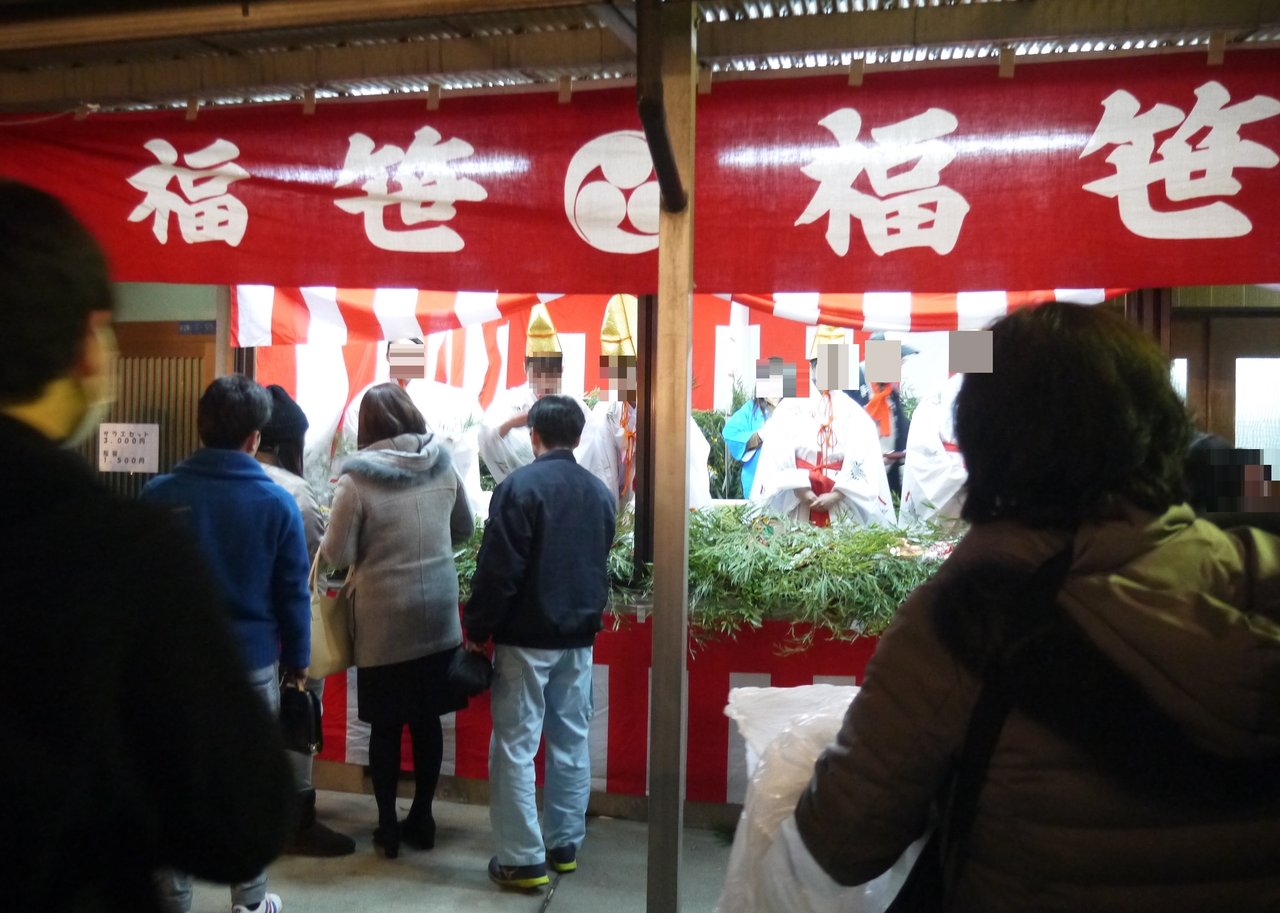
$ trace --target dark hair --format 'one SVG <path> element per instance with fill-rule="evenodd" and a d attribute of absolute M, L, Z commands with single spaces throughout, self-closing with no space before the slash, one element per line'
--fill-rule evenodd
<path fill-rule="evenodd" d="M 0 336 L 0 404 L 22 403 L 36 398 L 49 382 L 67 374 L 77 358 L 91 312 L 113 310 L 113 300 L 105 258 L 95 240 L 60 201 L 42 191 L 17 182 L 0 180 L 0 319 L 5 327 Z"/>
<path fill-rule="evenodd" d="M 586 421 L 581 408 L 573 398 L 563 395 L 546 395 L 537 400 L 528 412 L 528 424 L 530 429 L 537 432 L 544 447 L 549 449 L 572 448 L 578 444 Z"/>
<path fill-rule="evenodd" d="M 359 410 L 357 444 L 361 449 L 373 443 L 407 433 L 425 434 L 427 429 L 425 419 L 404 389 L 395 383 L 383 383 L 370 388 L 364 395 Z"/>
<path fill-rule="evenodd" d="M 955 428 L 968 473 L 963 518 L 974 523 L 1009 517 L 1036 526 L 1071 527 L 1083 521 L 1116 513 L 1121 499 L 1156 513 L 1185 498 L 1183 464 L 1193 430 L 1186 409 L 1171 385 L 1168 358 L 1134 325 L 1103 308 L 1056 302 L 1012 313 L 993 324 L 993 374 L 966 374 L 956 401 Z"/>
<path fill-rule="evenodd" d="M 281 386 L 273 384 L 266 388 L 272 399 L 272 410 L 270 418 L 261 430 L 260 452 L 274 454 L 277 465 L 299 476 L 304 474 L 305 433 L 309 426 L 305 413 Z"/>
<path fill-rule="evenodd" d="M 1190 504 L 1198 513 L 1243 511 L 1242 496 L 1245 490 L 1246 472 L 1248 467 L 1263 466 L 1265 472 L 1269 470 L 1259 449 L 1234 448 L 1220 436 L 1203 432 L 1196 435 L 1188 450 L 1186 468 Z"/>
<path fill-rule="evenodd" d="M 204 392 L 199 401 L 197 415 L 199 436 L 207 448 L 237 450 L 253 432 L 260 431 L 270 418 L 272 406 L 271 397 L 261 385 L 243 375 L 232 374 L 215 379 Z"/>

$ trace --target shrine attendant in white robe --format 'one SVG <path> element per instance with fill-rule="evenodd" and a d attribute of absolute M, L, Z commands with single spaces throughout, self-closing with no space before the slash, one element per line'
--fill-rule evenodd
<path fill-rule="evenodd" d="M 819 390 L 811 383 L 811 395 L 806 398 L 783 398 L 758 433 L 762 442 L 751 500 L 797 521 L 825 527 L 834 519 L 850 520 L 865 525 L 895 526 L 895 516 L 876 424 L 858 404 L 839 390 Z M 843 338 L 838 329 L 823 327 L 819 332 L 830 331 L 828 338 Z M 822 344 L 822 334 L 814 340 L 815 348 Z"/>
<path fill-rule="evenodd" d="M 967 472 L 954 435 L 954 404 L 964 375 L 953 374 L 944 385 L 919 401 L 915 410 L 907 440 L 900 512 L 902 525 L 906 526 L 925 521 L 931 521 L 947 527 L 956 526 L 963 503 L 963 486 L 967 479 Z"/>
<path fill-rule="evenodd" d="M 637 412 L 635 404 L 638 392 L 636 369 L 636 352 L 633 329 L 636 325 L 637 300 L 632 295 L 615 295 L 608 302 L 601 332 L 602 373 L 607 372 L 606 385 L 616 398 L 599 400 L 593 409 L 584 428 L 575 456 L 580 464 L 589 470 L 617 495 L 620 510 L 633 503 L 637 447 Z M 686 469 L 688 481 L 688 506 L 695 509 L 711 505 L 710 477 L 707 469 L 710 447 L 705 437 L 690 416 L 688 423 L 688 448 Z"/>
<path fill-rule="evenodd" d="M 539 303 L 533 306 L 526 335 L 525 367 L 527 383 L 497 392 L 477 431 L 478 452 L 496 483 L 500 483 L 516 469 L 532 462 L 534 458 L 527 423 L 527 412 L 541 396 L 561 393 L 563 370 L 563 356 L 558 337 L 545 304 Z M 590 410 L 580 398 L 574 397 L 583 411 L 585 419 L 590 417 Z"/>
<path fill-rule="evenodd" d="M 636 440 L 636 409 L 634 405 L 621 401 L 599 401 L 592 411 L 575 454 L 579 462 L 618 494 L 620 508 L 632 503 L 634 495 Z M 711 505 L 709 462 L 710 444 L 690 415 L 687 428 L 688 444 L 686 468 L 688 482 L 687 501 L 690 509 L 700 509 Z"/>

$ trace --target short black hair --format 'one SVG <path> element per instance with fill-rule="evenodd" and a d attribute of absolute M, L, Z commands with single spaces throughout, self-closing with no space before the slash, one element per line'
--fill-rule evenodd
<path fill-rule="evenodd" d="M 1157 513 L 1185 499 L 1184 462 L 1193 431 L 1186 409 L 1171 384 L 1168 358 L 1138 327 L 1106 308 L 1056 302 L 1017 311 L 997 321 L 992 328 L 993 374 L 966 373 L 955 407 L 956 436 L 968 470 L 963 518 L 975 523 L 1006 517 L 1037 526 L 1073 527 L 1084 521 L 1117 515 L 1123 501 Z"/>
<path fill-rule="evenodd" d="M 581 408 L 575 400 L 568 395 L 545 395 L 537 400 L 528 412 L 527 418 L 530 429 L 537 432 L 544 447 L 549 449 L 572 448 L 578 444 L 585 424 L 585 418 Z"/>
<path fill-rule="evenodd" d="M 395 383 L 389 382 L 372 386 L 365 394 L 359 407 L 357 442 L 358 447 L 363 448 L 373 443 L 390 439 L 405 433 L 425 434 L 427 429 L 425 419 L 404 388 Z"/>
<path fill-rule="evenodd" d="M 261 385 L 243 375 L 232 374 L 215 379 L 204 392 L 199 401 L 197 415 L 199 437 L 207 448 L 237 450 L 253 432 L 260 431 L 270 418 L 272 407 L 271 395 Z"/>
<path fill-rule="evenodd" d="M 0 180 L 0 319 L 5 327 L 0 336 L 0 405 L 27 402 L 38 397 L 48 383 L 67 374 L 78 356 L 91 312 L 113 310 L 113 299 L 105 256 L 91 235 L 59 200 L 42 191 L 14 181 Z"/>

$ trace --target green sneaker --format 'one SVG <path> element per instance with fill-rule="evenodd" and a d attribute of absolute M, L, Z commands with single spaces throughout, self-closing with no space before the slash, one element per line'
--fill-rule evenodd
<path fill-rule="evenodd" d="M 502 887 L 524 890 L 530 890 L 549 884 L 550 880 L 544 863 L 522 866 L 506 866 L 500 865 L 496 856 L 489 861 L 488 872 L 491 880 Z"/>
<path fill-rule="evenodd" d="M 576 846 L 569 844 L 564 846 L 553 848 L 548 852 L 547 863 L 550 868 L 558 873 L 567 873 L 575 871 L 577 867 L 576 858 Z"/>

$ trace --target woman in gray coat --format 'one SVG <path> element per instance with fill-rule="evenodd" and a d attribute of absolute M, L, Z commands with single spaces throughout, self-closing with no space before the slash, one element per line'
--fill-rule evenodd
<path fill-rule="evenodd" d="M 320 547 L 321 562 L 336 568 L 355 567 L 350 592 L 358 689 L 358 717 L 371 725 L 369 759 L 379 820 L 373 839 L 389 859 L 397 856 L 401 840 L 414 848 L 429 849 L 434 845 L 435 823 L 430 809 L 442 759 L 443 741 L 440 716 L 462 706 L 450 697 L 446 673 L 452 653 L 462 640 L 454 549 L 472 534 L 474 522 L 469 503 L 456 475 L 448 450 L 427 431 L 425 420 L 401 386 L 387 382 L 366 392 L 359 411 L 359 452 L 345 462 L 335 489 L 329 524 Z M 395 810 L 402 728 L 410 728 L 415 772 L 415 796 L 407 819 L 398 823 Z"/>

